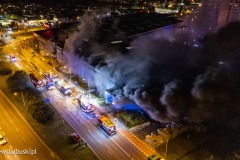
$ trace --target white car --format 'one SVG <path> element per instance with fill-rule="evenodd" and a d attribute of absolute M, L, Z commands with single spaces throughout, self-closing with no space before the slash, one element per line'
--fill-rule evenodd
<path fill-rule="evenodd" d="M 1 132 L 0 135 L 0 144 L 1 146 L 7 144 L 7 140 L 3 134 Z"/>
<path fill-rule="evenodd" d="M 16 62 L 17 60 L 17 59 L 15 55 L 10 54 L 10 59 L 12 62 Z"/>

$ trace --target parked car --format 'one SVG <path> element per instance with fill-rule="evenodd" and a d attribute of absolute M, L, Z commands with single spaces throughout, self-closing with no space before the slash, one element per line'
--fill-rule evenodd
<path fill-rule="evenodd" d="M 1 132 L 0 134 L 0 144 L 1 146 L 7 144 L 8 143 L 6 138 L 5 137 Z"/>
<path fill-rule="evenodd" d="M 74 143 L 80 142 L 81 138 L 77 133 L 73 133 L 72 132 L 71 137 Z"/>
<path fill-rule="evenodd" d="M 149 159 L 147 160 L 162 160 L 162 158 L 160 158 L 157 154 L 153 154 L 147 158 Z"/>

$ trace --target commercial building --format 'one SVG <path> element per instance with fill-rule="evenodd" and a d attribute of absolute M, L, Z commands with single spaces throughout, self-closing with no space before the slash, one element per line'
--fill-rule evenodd
<path fill-rule="evenodd" d="M 69 70 L 87 81 L 91 85 L 89 86 L 96 85 L 98 88 L 101 84 L 101 88 L 99 90 L 100 94 L 104 95 L 106 89 L 116 87 L 115 81 L 110 77 L 112 76 L 101 75 L 97 67 L 100 65 L 105 65 L 101 63 L 102 58 L 103 60 L 104 55 L 100 53 L 96 54 L 89 59 L 88 55 L 91 55 L 90 47 L 94 43 L 103 44 L 108 46 L 110 51 L 113 47 L 115 51 L 119 51 L 122 53 L 128 53 L 128 50 L 133 46 L 129 46 L 131 41 L 136 38 L 144 36 L 154 38 L 152 39 L 157 39 L 161 37 L 171 37 L 177 30 L 178 25 L 181 21 L 173 15 L 165 15 L 153 13 L 139 13 L 137 14 L 131 14 L 123 16 L 117 17 L 110 17 L 102 20 L 98 28 L 97 28 L 95 36 L 89 39 L 83 37 L 78 40 L 81 45 L 77 48 L 75 48 L 76 52 L 79 56 L 77 63 L 74 63 L 74 66 L 70 66 Z M 38 31 L 34 34 L 36 39 L 39 52 L 43 57 L 48 55 L 56 58 L 59 63 L 64 65 L 67 64 L 67 55 L 64 50 L 65 39 L 69 37 L 69 35 L 63 35 L 59 36 L 59 34 L 65 32 L 65 29 L 70 27 L 66 25 L 59 28 L 42 31 Z M 93 81 L 93 79 L 98 79 L 97 81 Z M 71 27 L 74 25 L 79 25 L 77 24 L 72 24 Z M 67 34 L 71 34 L 70 32 Z"/>

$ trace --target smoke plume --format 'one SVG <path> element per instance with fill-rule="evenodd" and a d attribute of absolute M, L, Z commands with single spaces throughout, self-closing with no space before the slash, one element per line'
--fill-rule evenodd
<path fill-rule="evenodd" d="M 135 47 L 127 52 L 123 52 L 118 48 L 123 46 L 111 44 L 107 40 L 103 39 L 98 31 L 102 23 L 100 20 L 85 15 L 81 23 L 75 31 L 71 32 L 68 39 L 65 40 L 64 55 L 67 59 L 66 63 L 70 71 L 87 80 L 90 85 L 95 85 L 101 94 L 107 89 L 114 87 L 120 91 L 119 95 L 124 96 L 135 102 L 154 120 L 165 123 L 174 121 L 185 120 L 193 122 L 201 122 L 207 120 L 215 120 L 220 119 L 225 123 L 230 123 L 234 121 L 234 125 L 238 127 L 238 117 L 240 112 L 238 108 L 239 102 L 238 98 L 240 89 L 238 76 L 240 60 L 239 56 L 240 46 L 240 36 L 233 36 L 240 34 L 240 23 L 233 23 L 223 28 L 217 33 L 208 36 L 202 44 L 203 48 L 193 48 L 192 46 L 184 44 L 177 36 L 175 41 L 169 41 L 166 39 L 153 40 L 145 37 L 137 38 L 128 44 Z M 114 26 L 115 34 L 119 33 L 118 28 Z M 230 36 L 232 33 L 234 29 L 234 35 Z M 115 35 L 114 38 L 122 36 Z"/>

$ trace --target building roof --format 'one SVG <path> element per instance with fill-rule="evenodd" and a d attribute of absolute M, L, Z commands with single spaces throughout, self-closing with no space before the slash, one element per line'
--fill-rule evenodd
<path fill-rule="evenodd" d="M 137 13 L 133 14 L 130 14 L 117 17 L 113 17 L 107 18 L 102 20 L 100 25 L 98 29 L 97 30 L 97 36 L 94 37 L 94 40 L 108 42 L 110 42 L 122 40 L 131 39 L 140 35 L 143 35 L 161 29 L 165 27 L 174 25 L 180 22 L 177 18 L 172 15 L 167 14 L 149 13 Z M 62 39 L 63 40 L 58 39 L 58 34 L 61 32 L 65 29 L 72 27 L 73 24 L 65 24 L 65 26 L 61 26 L 61 28 L 57 28 L 46 30 L 38 31 L 34 32 L 47 40 L 53 41 L 57 45 L 60 47 L 64 47 L 64 40 Z"/>
<path fill-rule="evenodd" d="M 74 23 L 70 23 L 66 24 L 63 24 L 62 23 L 61 28 L 52 28 L 45 30 L 35 31 L 34 33 L 40 36 L 48 41 L 54 42 L 56 45 L 62 48 L 64 47 L 64 45 L 65 39 L 61 37 L 61 39 L 58 35 L 62 32 L 64 32 L 64 30 L 69 28 L 74 25 L 77 25 Z"/>
<path fill-rule="evenodd" d="M 107 32 L 111 32 L 111 29 L 109 29 L 109 26 L 113 25 L 115 21 L 119 30 L 122 34 L 129 38 L 137 36 L 140 34 L 143 34 L 149 32 L 168 26 L 176 24 L 180 22 L 177 18 L 172 15 L 167 14 L 149 13 L 137 13 L 135 14 L 130 14 L 114 18 L 105 19 L 103 22 L 101 29 L 107 33 Z"/>

